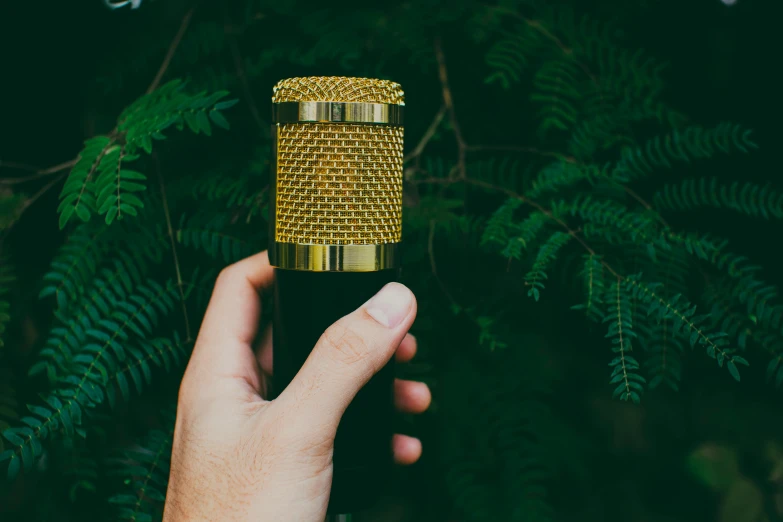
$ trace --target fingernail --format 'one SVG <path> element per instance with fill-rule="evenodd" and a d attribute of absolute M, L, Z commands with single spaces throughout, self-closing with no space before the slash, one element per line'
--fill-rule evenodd
<path fill-rule="evenodd" d="M 381 324 L 389 328 L 396 327 L 407 315 L 410 309 L 412 297 L 410 291 L 403 285 L 394 283 L 390 283 L 385 286 L 374 296 L 366 303 L 365 308 L 366 312 Z"/>

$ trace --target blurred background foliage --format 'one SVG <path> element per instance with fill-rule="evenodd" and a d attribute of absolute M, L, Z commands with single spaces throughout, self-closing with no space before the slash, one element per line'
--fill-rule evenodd
<path fill-rule="evenodd" d="M 700 0 L 449 2 L 315 4 L 304 2 L 147 0 L 113 8 L 94 2 L 4 2 L 0 8 L 2 72 L 0 165 L 0 418 L 2 466 L 18 467 L 0 489 L 0 520 L 154 520 L 160 514 L 176 388 L 214 274 L 227 263 L 265 247 L 270 88 L 281 78 L 308 75 L 361 75 L 394 79 L 406 90 L 406 280 L 420 299 L 420 355 L 405 375 L 430 382 L 436 401 L 423 418 L 400 418 L 400 429 L 423 438 L 423 461 L 404 470 L 369 520 L 444 521 L 524 520 L 681 521 L 745 522 L 783 519 L 783 420 L 779 408 L 780 325 L 766 328 L 763 312 L 777 309 L 780 204 L 775 147 L 780 112 L 773 110 L 781 82 L 773 67 L 779 9 L 775 2 Z M 645 238 L 624 237 L 620 242 L 565 192 L 580 182 L 575 194 L 629 206 L 631 229 L 699 231 L 729 240 L 732 251 L 748 257 L 768 284 L 755 293 L 742 278 L 701 285 L 706 256 L 681 273 L 681 284 L 709 325 L 729 333 L 727 349 L 737 349 L 750 366 L 739 364 L 740 383 L 685 336 L 677 346 L 678 365 L 666 373 L 655 369 L 661 353 L 654 323 L 637 318 L 637 296 L 627 289 L 628 314 L 607 302 L 597 318 L 570 308 L 586 301 L 580 248 L 548 242 L 556 229 L 514 252 L 518 207 L 487 233 L 488 220 L 519 194 L 562 209 L 563 220 L 584 219 L 570 231 L 595 239 L 627 274 L 679 266 L 689 252 L 662 248 L 651 262 Z M 139 158 L 125 181 L 144 204 L 139 216 L 103 224 L 114 203 L 98 196 L 86 225 L 74 209 L 64 220 L 59 198 L 80 172 L 74 158 L 134 154 L 108 148 L 107 142 L 126 147 L 128 112 L 146 125 L 180 94 L 142 95 L 175 79 L 186 80 L 181 96 L 206 118 L 156 123 L 167 141 L 136 141 Z M 167 294 L 148 329 L 142 320 L 119 349 L 127 362 L 105 363 L 110 377 L 75 401 L 85 407 L 81 424 L 64 420 L 45 435 L 35 425 L 61 411 L 54 401 L 81 391 L 96 361 L 77 341 L 69 354 L 67 334 L 76 322 L 113 314 L 125 286 L 129 295 Z M 638 331 L 639 397 L 613 393 L 609 364 L 615 356 L 603 317 L 615 314 Z M 623 199 L 604 178 L 617 174 L 621 184 L 635 176 L 634 191 L 653 208 Z M 688 142 L 690 134 L 672 134 L 686 153 L 660 137 L 693 124 L 719 130 Z M 644 148 L 639 166 L 622 163 L 622 149 Z M 713 160 L 678 163 L 676 156 L 693 157 L 704 146 Z M 463 165 L 456 130 L 476 155 Z M 700 192 L 682 181 L 701 178 L 716 180 Z M 93 314 L 86 295 L 111 296 Z M 741 191 L 745 182 L 765 187 L 761 194 Z M 527 296 L 532 282 L 546 282 L 534 299 Z M 112 179 L 107 175 L 96 179 L 95 196 Z M 454 106 L 443 106 L 443 87 L 447 84 Z M 84 140 L 104 135 L 92 153 Z M 181 268 L 187 284 L 176 284 L 175 264 Z M 714 308 L 733 298 L 732 313 Z"/>

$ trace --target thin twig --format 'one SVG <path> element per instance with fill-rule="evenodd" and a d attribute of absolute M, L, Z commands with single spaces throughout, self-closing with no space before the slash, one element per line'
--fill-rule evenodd
<path fill-rule="evenodd" d="M 179 263 L 174 235 L 166 193 L 165 186 L 162 173 L 156 155 L 155 160 L 161 194 L 168 233 L 170 240 L 175 270 L 182 308 L 187 339 L 185 342 L 192 341 L 192 336 L 189 319 L 183 287 L 183 282 Z"/>
<path fill-rule="evenodd" d="M 185 15 L 175 36 L 171 43 L 154 79 L 147 89 L 145 94 L 148 94 L 155 90 L 159 85 L 163 76 L 168 68 L 171 61 L 189 25 L 195 9 L 195 7 L 191 7 Z"/>
<path fill-rule="evenodd" d="M 36 173 L 25 177 L 0 179 L 0 183 L 5 184 L 14 184 L 23 183 L 46 177 L 72 167 L 77 163 L 78 158 L 77 158 L 43 169 L 38 169 L 28 165 L 16 163 L 0 162 L 0 168 L 4 167 L 24 169 L 32 171 Z"/>
<path fill-rule="evenodd" d="M 237 76 L 242 87 L 245 100 L 250 110 L 251 115 L 261 130 L 267 134 L 270 130 L 269 125 L 262 120 L 253 96 L 245 73 L 241 56 L 235 39 L 231 34 L 227 37 L 232 55 Z"/>
<path fill-rule="evenodd" d="M 572 156 L 570 156 L 554 151 L 541 150 L 534 147 L 516 146 L 507 146 L 477 145 L 469 145 L 465 147 L 469 151 L 512 151 L 529 153 L 541 156 L 557 158 L 569 163 L 578 164 L 578 160 Z"/>
<path fill-rule="evenodd" d="M 438 70 L 444 104 L 448 113 L 457 144 L 458 148 L 458 162 L 456 168 L 461 178 L 466 177 L 465 155 L 467 149 L 467 145 L 463 137 L 459 124 L 457 120 L 453 102 L 453 98 L 449 84 L 445 60 L 439 37 L 434 43 L 435 52 L 438 63 Z"/>
<path fill-rule="evenodd" d="M 663 218 L 659 212 L 655 211 L 652 205 L 645 200 L 629 187 L 625 185 L 622 185 L 624 191 L 643 206 L 649 211 L 653 211 L 657 220 L 663 225 L 667 228 L 671 228 L 667 221 Z"/>
<path fill-rule="evenodd" d="M 15 218 L 6 228 L 3 232 L 2 236 L 0 236 L 0 247 L 5 239 L 7 237 L 14 226 L 19 220 L 24 212 L 30 207 L 42 196 L 50 189 L 65 177 L 68 173 L 62 173 L 50 181 L 40 189 L 32 196 L 24 202 L 24 203 L 20 208 Z"/>
<path fill-rule="evenodd" d="M 445 115 L 447 109 L 445 105 L 442 105 L 419 142 L 412 152 L 405 156 L 402 163 L 404 164 L 416 158 L 420 157 L 429 142 L 434 135 L 443 118 Z"/>
<path fill-rule="evenodd" d="M 37 172 L 41 169 L 32 165 L 18 162 L 14 162 L 0 161 L 0 168 L 7 168 L 19 170 L 24 170 L 32 172 Z"/>
<path fill-rule="evenodd" d="M 499 6 L 487 6 L 489 9 L 505 13 L 514 17 L 520 20 L 533 29 L 552 42 L 562 51 L 564 55 L 572 59 L 581 70 L 590 78 L 594 85 L 599 86 L 599 81 L 586 64 L 581 62 L 575 58 L 572 48 L 566 45 L 555 35 L 551 32 L 538 20 L 530 19 L 511 9 Z"/>

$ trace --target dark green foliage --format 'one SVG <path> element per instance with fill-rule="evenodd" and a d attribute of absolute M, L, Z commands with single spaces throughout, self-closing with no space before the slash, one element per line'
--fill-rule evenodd
<path fill-rule="evenodd" d="M 8 370 L 4 369 L 0 369 L 0 432 L 4 431 L 10 427 L 12 423 L 16 423 L 19 418 L 18 409 L 19 405 L 15 395 L 15 391 L 13 384 L 12 376 Z M 3 452 L 5 448 L 5 442 L 0 436 L 0 452 Z"/>
<path fill-rule="evenodd" d="M 176 232 L 177 241 L 184 246 L 202 250 L 212 257 L 221 259 L 227 264 L 235 262 L 259 250 L 260 243 L 230 234 L 230 228 L 228 222 L 228 216 L 218 216 L 205 222 L 203 218 L 196 216 L 189 218 L 183 214 L 180 225 Z"/>
<path fill-rule="evenodd" d="M 668 184 L 660 191 L 656 193 L 653 200 L 657 207 L 663 210 L 678 210 L 685 211 L 702 207 L 721 209 L 729 209 L 747 216 L 779 219 L 783 219 L 783 195 L 767 186 L 762 186 L 752 183 L 744 183 L 734 182 L 730 184 L 721 183 L 715 178 L 686 179 L 677 184 Z"/>
<path fill-rule="evenodd" d="M 170 464 L 170 460 L 174 426 L 174 411 L 167 411 L 165 415 L 166 430 L 153 429 L 148 432 L 138 446 L 126 450 L 111 460 L 111 475 L 121 477 L 125 485 L 124 491 L 109 497 L 108 502 L 116 506 L 116 519 L 139 521 L 160 519 L 162 515 Z"/>
<path fill-rule="evenodd" d="M 579 310 L 583 310 L 588 317 L 594 320 L 604 319 L 602 315 L 605 289 L 605 269 L 599 256 L 595 254 L 583 254 L 584 261 L 581 273 L 584 283 L 585 303 L 574 305 L 572 309 Z"/>
<path fill-rule="evenodd" d="M 705 347 L 708 355 L 716 360 L 721 368 L 725 361 L 728 371 L 736 380 L 740 380 L 737 364 L 748 365 L 747 361 L 742 357 L 735 355 L 736 349 L 729 346 L 726 333 L 718 331 L 713 332 L 706 329 L 706 315 L 696 315 L 696 307 L 681 295 L 676 295 L 668 301 L 655 292 L 661 285 L 657 283 L 644 284 L 636 278 L 628 278 L 625 283 L 626 289 L 632 293 L 633 297 L 648 306 L 647 314 L 655 316 L 658 321 L 672 320 L 672 335 L 680 335 L 688 341 L 692 349 L 697 343 Z"/>
<path fill-rule="evenodd" d="M 604 299 L 608 304 L 609 313 L 604 317 L 603 322 L 608 324 L 608 332 L 605 337 L 611 338 L 612 350 L 616 355 L 609 364 L 612 368 L 610 384 L 616 386 L 612 395 L 625 401 L 630 400 L 638 404 L 646 380 L 638 373 L 640 366 L 637 360 L 631 355 L 633 340 L 637 337 L 633 326 L 633 315 L 628 294 L 624 291 L 621 281 L 616 281 L 608 289 Z"/>
<path fill-rule="evenodd" d="M 7 429 L 3 434 L 11 446 L 3 454 L 2 460 L 9 460 L 8 474 L 11 478 L 20 470 L 20 460 L 28 470 L 43 451 L 41 442 L 54 433 L 61 431 L 68 436 L 79 433 L 83 415 L 100 404 L 108 397 L 110 402 L 114 403 L 115 383 L 125 398 L 129 396 L 129 375 L 139 392 L 143 386 L 143 382 L 151 379 L 149 362 L 159 365 L 170 365 L 170 358 L 178 356 L 167 339 L 149 339 L 161 319 L 170 313 L 179 297 L 177 285 L 171 281 L 162 286 L 153 280 L 148 280 L 135 288 L 133 295 L 95 302 L 94 315 L 89 314 L 78 324 L 72 324 L 72 337 L 64 336 L 61 349 L 65 356 L 54 359 L 62 371 L 49 370 L 50 375 L 55 374 L 55 388 L 45 397 L 42 405 L 27 405 L 33 416 L 20 419 L 25 426 Z"/>
<path fill-rule="evenodd" d="M 536 256 L 531 269 L 525 276 L 525 285 L 529 286 L 528 295 L 533 297 L 537 302 L 540 296 L 540 292 L 544 287 L 543 281 L 548 278 L 546 271 L 547 267 L 553 263 L 560 253 L 560 251 L 572 237 L 568 234 L 560 231 L 553 233 L 544 243 L 540 248 Z"/>
<path fill-rule="evenodd" d="M 694 160 L 710 158 L 718 154 L 728 154 L 735 150 L 747 152 L 758 147 L 750 138 L 751 131 L 735 124 L 723 123 L 708 129 L 695 126 L 654 137 L 640 147 L 624 147 L 621 152 L 621 158 L 614 170 L 613 175 L 618 181 L 629 182 L 650 174 L 657 169 L 671 168 L 678 162 L 690 163 Z"/>
<path fill-rule="evenodd" d="M 551 413 L 538 397 L 539 391 L 530 387 L 528 380 L 508 379 L 507 374 L 515 365 L 510 364 L 504 368 L 476 360 L 471 366 L 465 361 L 451 366 L 444 382 L 444 413 L 458 421 L 458 429 L 442 430 L 436 449 L 441 455 L 445 484 L 455 501 L 455 507 L 458 513 L 478 522 L 501 520 L 516 521 L 549 521 L 554 519 L 554 514 L 548 502 L 546 482 L 553 472 L 543 457 L 549 452 L 548 441 L 540 440 L 538 426 L 552 424 Z M 469 391 L 480 382 L 484 392 L 479 396 Z M 515 360 L 517 356 L 510 354 L 498 358 Z M 509 404 L 515 405 L 510 409 L 503 406 Z"/>
<path fill-rule="evenodd" d="M 45 282 L 39 296 L 43 298 L 54 294 L 58 310 L 62 311 L 67 309 L 71 303 L 79 299 L 96 273 L 98 266 L 106 253 L 107 243 L 100 240 L 107 229 L 84 224 L 76 227 L 51 263 L 51 269 L 43 278 Z"/>
<path fill-rule="evenodd" d="M 6 329 L 6 325 L 10 319 L 10 305 L 8 293 L 10 292 L 10 286 L 14 279 L 13 271 L 10 262 L 7 258 L 0 257 L 0 357 L 2 357 L 2 349 L 4 345 L 4 334 Z"/>
<path fill-rule="evenodd" d="M 443 509 L 425 519 L 469 522 L 553 520 L 675 520 L 667 515 L 626 510 L 640 492 L 629 490 L 628 462 L 602 473 L 607 457 L 591 462 L 581 479 L 572 475 L 579 457 L 569 430 L 597 440 L 593 427 L 566 428 L 584 413 L 618 442 L 631 437 L 634 416 L 653 415 L 672 391 L 698 389 L 711 378 L 718 389 L 732 390 L 743 365 L 743 387 L 766 366 L 770 393 L 783 382 L 783 312 L 775 267 L 753 259 L 727 226 L 696 220 L 694 209 L 765 218 L 774 226 L 783 215 L 780 187 L 744 180 L 742 169 L 727 180 L 716 172 L 723 161 L 750 161 L 757 146 L 750 130 L 735 122 L 703 127 L 679 111 L 668 89 L 675 79 L 652 53 L 635 48 L 616 26 L 585 14 L 588 5 L 516 0 L 491 4 L 462 0 L 314 9 L 299 2 L 235 0 L 199 4 L 163 75 L 164 84 L 144 94 L 170 47 L 178 5 L 144 1 L 150 20 L 126 19 L 138 34 L 127 54 L 113 48 L 88 91 L 100 117 L 62 185 L 59 202 L 60 239 L 44 273 L 26 274 L 29 285 L 15 282 L 6 249 L 0 267 L 0 341 L 15 357 L 0 359 L 0 461 L 7 477 L 52 477 L 54 493 L 68 499 L 69 521 L 106 518 L 78 512 L 81 502 L 119 520 L 160 520 L 166 488 L 174 413 L 155 414 L 173 397 L 217 275 L 224 266 L 267 248 L 272 145 L 267 118 L 272 85 L 283 77 L 329 74 L 399 80 L 406 91 L 403 281 L 417 292 L 419 351 L 412 372 L 433 386 L 434 402 L 424 445 L 430 468 L 414 468 L 429 488 L 444 485 Z M 7 322 L 29 320 L 37 330 L 32 345 L 4 334 Z M 15 192 L 0 207 L 0 223 L 15 223 L 27 198 Z M 605 491 L 612 492 L 600 510 L 583 509 Z M 18 304 L 8 297 L 31 292 L 40 296 Z M 703 363 L 707 378 L 693 377 Z"/>
<path fill-rule="evenodd" d="M 128 168 L 128 164 L 138 159 L 141 151 L 151 154 L 153 141 L 166 139 L 164 132 L 173 125 L 180 131 L 186 126 L 194 133 L 212 134 L 212 123 L 227 130 L 228 124 L 221 111 L 231 107 L 237 100 L 221 101 L 228 92 L 186 94 L 184 83 L 174 80 L 138 99 L 120 114 L 116 128 L 108 135 L 95 137 L 86 141 L 83 149 L 62 190 L 60 206 L 60 228 L 64 228 L 74 215 L 86 223 L 94 213 L 104 216 L 107 224 L 126 215 L 136 216 L 144 203 L 135 193 L 145 190 L 146 175 Z"/>

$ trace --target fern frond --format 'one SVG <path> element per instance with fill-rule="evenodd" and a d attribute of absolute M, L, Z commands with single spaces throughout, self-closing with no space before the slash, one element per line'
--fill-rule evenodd
<path fill-rule="evenodd" d="M 583 254 L 584 264 L 581 273 L 584 285 L 585 297 L 585 302 L 570 307 L 575 310 L 584 310 L 588 318 L 597 321 L 603 318 L 603 306 L 605 291 L 605 279 L 604 268 L 601 257 L 595 254 Z"/>
<path fill-rule="evenodd" d="M 61 313 L 82 296 L 90 281 L 97 271 L 109 247 L 106 241 L 102 240 L 106 231 L 105 227 L 88 224 L 81 224 L 73 230 L 52 261 L 50 270 L 42 277 L 46 284 L 38 294 L 40 299 L 54 294 L 57 306 L 57 310 Z"/>
<path fill-rule="evenodd" d="M 197 200 L 205 200 L 222 203 L 225 209 L 229 210 L 238 215 L 246 214 L 244 221 L 249 222 L 256 216 L 266 217 L 268 213 L 268 179 L 260 174 L 266 171 L 266 165 L 261 165 L 252 169 L 254 174 L 231 175 L 223 170 L 216 171 L 216 173 L 194 181 L 186 180 L 189 190 Z"/>
<path fill-rule="evenodd" d="M 683 345 L 681 339 L 675 336 L 672 331 L 672 320 L 664 319 L 652 325 L 649 336 L 644 343 L 649 354 L 645 361 L 645 368 L 651 378 L 649 385 L 650 389 L 654 389 L 663 384 L 675 391 L 679 390 L 679 383 L 681 379 L 682 369 L 681 355 L 683 351 Z"/>
<path fill-rule="evenodd" d="M 60 203 L 57 210 L 60 215 L 59 225 L 62 230 L 75 214 L 83 222 L 88 222 L 92 214 L 96 212 L 96 203 L 93 186 L 95 174 L 108 151 L 116 147 L 114 139 L 107 136 L 96 136 L 85 141 L 85 146 L 79 154 L 77 162 L 71 170 L 60 194 Z"/>
<path fill-rule="evenodd" d="M 93 189 L 96 195 L 96 205 L 98 214 L 105 215 L 106 224 L 111 224 L 115 219 L 122 219 L 124 215 L 137 216 L 139 209 L 143 208 L 143 201 L 133 193 L 144 191 L 146 187 L 142 182 L 146 180 L 146 176 L 139 172 L 125 168 L 131 162 L 137 159 L 138 155 L 128 154 L 126 144 L 121 146 L 111 147 L 105 155 L 97 170 L 97 174 Z"/>
<path fill-rule="evenodd" d="M 625 183 L 635 180 L 652 173 L 658 168 L 671 168 L 676 161 L 689 163 L 694 160 L 710 158 L 720 151 L 727 154 L 735 149 L 746 153 L 758 146 L 750 138 L 751 131 L 735 124 L 722 123 L 712 128 L 705 128 L 698 126 L 692 126 L 681 130 L 676 129 L 667 134 L 654 137 L 638 148 L 625 147 L 621 152 L 621 158 L 616 165 L 612 175 L 617 181 Z"/>
<path fill-rule="evenodd" d="M 131 396 L 131 388 L 129 384 L 129 376 L 137 393 L 141 394 L 144 387 L 152 384 L 152 366 L 164 369 L 166 373 L 172 372 L 174 368 L 182 367 L 187 358 L 187 354 L 192 341 L 187 339 L 181 339 L 179 333 L 175 331 L 171 338 L 157 338 L 150 340 L 140 340 L 138 346 L 128 345 L 128 358 L 123 364 L 118 366 L 109 376 L 106 393 L 110 406 L 114 407 L 116 400 L 115 388 L 111 384 L 115 383 L 124 401 L 129 401 Z"/>
<path fill-rule="evenodd" d="M 496 186 L 501 186 L 519 193 L 523 192 L 534 172 L 534 164 L 511 155 L 500 155 L 489 158 L 467 162 L 466 174 L 472 179 Z"/>
<path fill-rule="evenodd" d="M 583 73 L 572 59 L 546 61 L 537 71 L 534 80 L 534 89 L 531 95 L 531 101 L 539 105 L 538 114 L 541 119 L 539 131 L 543 136 L 551 129 L 569 131 L 576 123 L 579 117 L 582 95 L 577 87 L 578 79 Z"/>
<path fill-rule="evenodd" d="M 573 216 L 602 227 L 607 226 L 613 227 L 624 234 L 632 241 L 636 243 L 649 245 L 649 250 L 653 251 L 656 246 L 666 248 L 666 237 L 660 234 L 658 223 L 650 213 L 632 211 L 621 204 L 607 199 L 599 201 L 591 196 L 578 196 L 572 202 L 560 201 L 553 202 L 552 209 L 553 216 L 558 217 Z"/>
<path fill-rule="evenodd" d="M 523 250 L 529 250 L 536 240 L 538 236 L 544 229 L 549 222 L 549 218 L 541 212 L 536 211 L 528 215 L 520 224 L 512 223 L 510 228 L 511 236 L 501 253 L 502 256 L 511 259 L 520 259 L 522 255 Z"/>
<path fill-rule="evenodd" d="M 612 340 L 612 350 L 617 356 L 608 364 L 612 369 L 610 384 L 617 385 L 612 396 L 627 401 L 640 402 L 640 397 L 644 390 L 643 385 L 647 382 L 638 372 L 640 366 L 637 360 L 630 354 L 632 350 L 632 340 L 637 337 L 633 327 L 632 310 L 628 293 L 620 281 L 616 281 L 608 288 L 604 299 L 609 305 L 609 313 L 604 317 L 603 322 L 608 324 L 608 331 L 606 337 Z"/>
<path fill-rule="evenodd" d="M 534 199 L 538 199 L 547 192 L 560 193 L 566 189 L 571 188 L 583 181 L 587 181 L 591 186 L 597 179 L 606 177 L 606 175 L 601 167 L 594 165 L 582 165 L 567 161 L 559 160 L 542 169 L 537 177 L 532 183 L 531 188 L 525 192 L 525 195 Z"/>
<path fill-rule="evenodd" d="M 737 283 L 729 286 L 732 296 L 737 302 L 745 307 L 746 313 L 755 323 L 777 331 L 783 329 L 783 306 L 773 302 L 778 296 L 778 291 L 775 286 L 757 277 L 760 267 L 754 264 L 746 257 L 724 250 L 713 253 L 709 260 L 719 269 L 723 271 Z"/>
<path fill-rule="evenodd" d="M 68 456 L 68 462 L 66 468 L 63 472 L 63 475 L 70 484 L 68 491 L 68 496 L 71 502 L 75 502 L 82 492 L 96 493 L 101 478 L 99 462 L 92 455 L 89 447 L 85 444 L 86 440 L 80 444 L 73 447 Z"/>
<path fill-rule="evenodd" d="M 160 348 L 153 343 L 143 343 L 153 332 L 160 319 L 170 313 L 179 297 L 179 288 L 170 280 L 164 287 L 150 279 L 146 285 L 138 287 L 135 294 L 117 303 L 111 310 L 107 309 L 103 315 L 85 326 L 85 337 L 87 344 L 74 354 L 66 374 L 57 377 L 59 387 L 45 397 L 43 406 L 28 405 L 28 409 L 36 416 L 22 418 L 23 426 L 6 430 L 2 435 L 13 445 L 0 460 L 9 460 L 8 475 L 12 477 L 19 472 L 22 462 L 27 470 L 43 450 L 41 443 L 59 429 L 68 436 L 79 432 L 83 413 L 96 407 L 104 401 L 111 376 L 115 374 L 124 362 L 142 352 L 153 353 Z M 140 343 L 140 349 L 131 351 L 132 343 Z"/>
<path fill-rule="evenodd" d="M 484 79 L 486 84 L 498 83 L 505 89 L 510 89 L 512 85 L 521 81 L 523 71 L 529 63 L 528 56 L 534 55 L 534 51 L 544 43 L 542 36 L 539 32 L 531 30 L 527 24 L 518 24 L 513 30 L 500 32 L 498 41 L 492 45 L 487 54 L 485 60 L 492 73 Z"/>
<path fill-rule="evenodd" d="M 667 185 L 660 191 L 655 194 L 653 201 L 657 208 L 664 210 L 673 210 L 682 211 L 705 207 L 719 209 L 729 209 L 748 216 L 757 217 L 783 219 L 783 194 L 771 189 L 769 185 L 763 186 L 749 182 L 741 183 L 736 181 L 730 184 L 722 183 L 716 178 L 686 179 L 679 183 Z"/>
<path fill-rule="evenodd" d="M 492 215 L 488 220 L 483 234 L 481 240 L 481 245 L 486 246 L 490 245 L 497 246 L 503 246 L 508 243 L 510 230 L 513 224 L 514 216 L 515 211 L 523 204 L 518 198 L 510 198 L 500 206 Z"/>
<path fill-rule="evenodd" d="M 125 300 L 147 278 L 151 263 L 160 262 L 160 248 L 164 237 L 159 233 L 153 233 L 132 234 L 128 236 L 133 247 L 120 247 L 114 257 L 101 264 L 99 268 L 89 276 L 93 279 L 88 282 L 75 281 L 71 286 L 77 286 L 83 292 L 72 306 L 66 308 L 58 307 L 54 312 L 57 321 L 52 328 L 45 344 L 38 354 L 39 361 L 31 366 L 28 375 L 45 374 L 53 384 L 59 371 L 67 371 L 67 365 L 74 353 L 78 352 L 86 341 L 86 332 L 90 324 L 108 315 L 108 311 L 116 303 Z M 48 273 L 44 279 L 51 279 L 61 285 L 74 280 L 74 275 L 54 273 L 51 277 Z M 55 291 L 53 285 L 44 289 L 43 295 Z M 73 263 L 79 263 L 79 259 L 73 259 Z M 127 236 L 118 236 L 119 241 Z"/>
<path fill-rule="evenodd" d="M 525 285 L 529 287 L 528 294 L 538 301 L 540 296 L 540 292 L 545 286 L 543 282 L 548 278 L 546 271 L 549 266 L 554 262 L 560 251 L 568 242 L 572 237 L 570 234 L 558 231 L 552 234 L 540 248 L 532 267 L 525 276 Z"/>
<path fill-rule="evenodd" d="M 179 227 L 175 232 L 177 241 L 184 246 L 202 250 L 215 259 L 222 258 L 226 264 L 230 264 L 248 256 L 259 250 L 260 244 L 252 243 L 246 239 L 235 235 L 231 235 L 228 221 L 229 215 L 221 214 L 207 220 L 197 214 L 189 218 L 183 214 L 180 221 Z"/>
<path fill-rule="evenodd" d="M 740 375 L 736 364 L 743 364 L 747 366 L 748 362 L 743 358 L 734 354 L 737 349 L 727 348 L 728 343 L 725 332 L 711 332 L 706 329 L 708 316 L 704 315 L 696 316 L 696 306 L 691 304 L 683 295 L 676 295 L 669 299 L 663 298 L 657 290 L 661 287 L 660 283 L 642 283 L 638 276 L 625 278 L 626 289 L 631 292 L 634 298 L 648 305 L 648 315 L 655 315 L 659 321 L 672 320 L 672 333 L 687 339 L 692 349 L 697 343 L 705 347 L 709 356 L 717 361 L 721 368 L 725 362 L 729 372 L 733 378 L 739 381 Z"/>
<path fill-rule="evenodd" d="M 169 411 L 165 422 L 170 428 L 166 430 L 153 429 L 146 434 L 140 444 L 134 448 L 123 451 L 121 455 L 111 460 L 113 467 L 112 475 L 120 476 L 130 491 L 111 496 L 107 501 L 117 506 L 117 518 L 121 520 L 141 521 L 161 519 L 168 481 L 174 428 L 174 413 Z"/>
<path fill-rule="evenodd" d="M 440 227 L 444 231 L 444 235 L 446 239 L 463 248 L 474 248 L 481 245 L 485 235 L 488 219 L 478 216 L 464 215 L 448 221 Z"/>
<path fill-rule="evenodd" d="M 98 136 L 87 141 L 61 192 L 61 200 L 58 210 L 60 214 L 60 229 L 64 228 L 74 215 L 86 223 L 94 213 L 105 216 L 107 225 L 126 214 L 135 216 L 144 203 L 135 193 L 145 190 L 146 186 L 142 183 L 146 178 L 143 174 L 123 167 L 139 157 L 141 151 L 151 153 L 153 140 L 165 139 L 164 131 L 175 125 L 180 131 L 186 126 L 196 134 L 203 133 L 210 136 L 213 124 L 228 130 L 229 125 L 221 111 L 232 106 L 237 100 L 219 101 L 229 93 L 221 91 L 208 95 L 203 92 L 191 95 L 184 92 L 184 84 L 178 80 L 173 80 L 137 100 L 125 109 L 119 117 L 116 129 L 106 136 Z"/>

